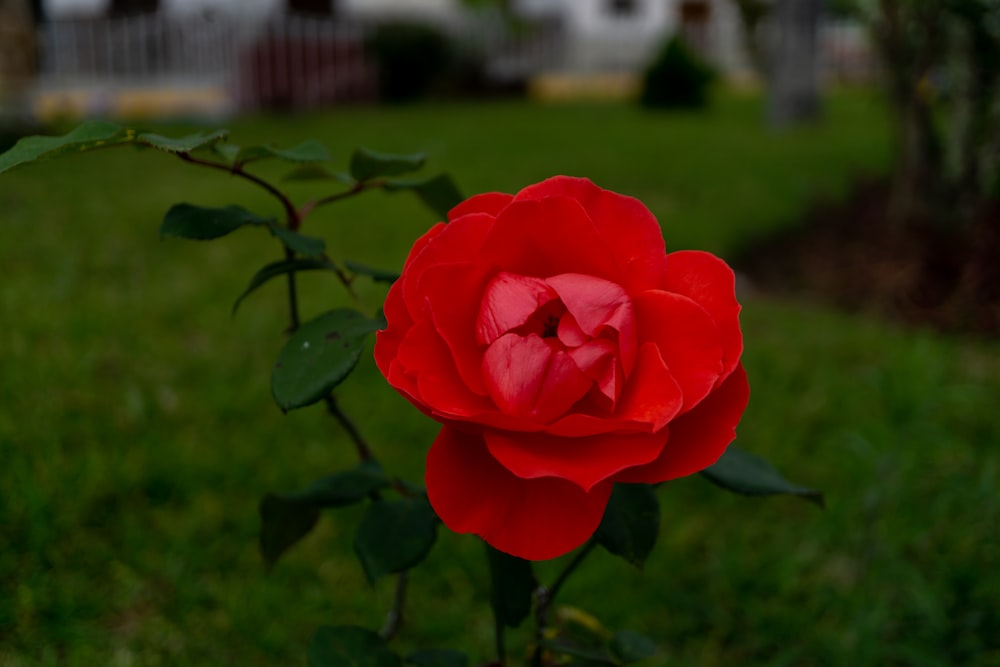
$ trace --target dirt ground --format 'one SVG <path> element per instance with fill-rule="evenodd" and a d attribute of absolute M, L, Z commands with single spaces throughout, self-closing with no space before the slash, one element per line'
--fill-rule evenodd
<path fill-rule="evenodd" d="M 904 225 L 891 224 L 888 212 L 889 190 L 887 182 L 860 182 L 843 204 L 818 204 L 805 217 L 801 224 L 776 236 L 751 243 L 734 260 L 735 267 L 747 275 L 753 287 L 780 294 L 809 295 L 850 311 L 872 313 L 910 324 L 928 326 L 944 332 L 971 334 L 991 338 L 1000 334 L 1000 201 L 994 201 L 978 210 L 968 223 L 948 226 L 913 220 Z"/>

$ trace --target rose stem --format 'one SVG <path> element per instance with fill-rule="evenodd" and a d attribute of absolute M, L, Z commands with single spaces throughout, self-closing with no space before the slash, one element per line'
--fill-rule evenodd
<path fill-rule="evenodd" d="M 573 558 L 560 573 L 550 587 L 541 586 L 536 593 L 537 602 L 536 609 L 536 646 L 531 664 L 537 667 L 541 665 L 542 647 L 540 643 L 544 636 L 544 632 L 548 625 L 550 611 L 557 595 L 569 577 L 582 563 L 598 544 L 592 537 L 576 554 Z"/>
<path fill-rule="evenodd" d="M 359 457 L 362 462 L 368 461 L 374 458 L 372 451 L 356 426 L 352 421 L 340 408 L 332 391 L 325 398 L 328 413 L 336 419 L 347 433 L 355 445 Z"/>
<path fill-rule="evenodd" d="M 380 633 L 385 640 L 390 640 L 398 633 L 402 626 L 404 618 L 403 613 L 406 597 L 408 578 L 408 573 L 405 571 L 398 575 L 396 587 L 393 602 L 393 606 L 387 614 L 385 623 Z"/>

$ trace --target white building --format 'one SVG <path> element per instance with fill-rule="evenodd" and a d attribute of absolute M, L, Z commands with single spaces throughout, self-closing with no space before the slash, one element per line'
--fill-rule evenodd
<path fill-rule="evenodd" d="M 633 71 L 646 63 L 667 36 L 679 31 L 709 60 L 724 71 L 737 72 L 747 68 L 737 12 L 731 0 L 510 0 L 515 13 L 529 19 L 547 19 L 560 24 L 565 42 L 561 68 L 573 72 Z M 459 0 L 330 0 L 340 16 L 347 18 L 421 17 L 439 24 L 459 25 L 466 6 Z M 162 11 L 169 15 L 188 14 L 209 9 L 221 13 L 231 12 L 242 17 L 263 17 L 282 11 L 287 4 L 286 0 L 159 0 Z M 48 15 L 55 19 L 68 16 L 99 15 L 107 11 L 111 0 L 45 0 Z"/>

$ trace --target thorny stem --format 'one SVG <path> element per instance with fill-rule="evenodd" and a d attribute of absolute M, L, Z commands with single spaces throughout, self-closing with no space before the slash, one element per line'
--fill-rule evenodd
<path fill-rule="evenodd" d="M 329 393 L 325 398 L 328 413 L 332 416 L 339 422 L 353 442 L 357 450 L 359 458 L 364 462 L 374 458 L 373 452 L 356 426 L 351 420 L 340 408 L 333 394 Z"/>
<path fill-rule="evenodd" d="M 312 201 L 306 203 L 300 212 L 303 216 L 316 208 L 348 198 L 359 194 L 365 190 L 384 187 L 387 183 L 383 180 L 374 180 L 370 181 L 359 181 L 354 183 L 349 190 L 334 194 Z"/>
<path fill-rule="evenodd" d="M 404 622 L 404 608 L 406 597 L 408 578 L 408 572 L 404 571 L 399 574 L 397 578 L 396 587 L 393 600 L 393 604 L 387 615 L 385 623 L 379 634 L 387 641 L 396 636 L 402 627 Z"/>
<path fill-rule="evenodd" d="M 550 587 L 540 586 L 536 592 L 536 628 L 535 633 L 536 645 L 531 664 L 535 667 L 541 667 L 542 646 L 541 642 L 544 638 L 545 631 L 548 626 L 551 608 L 557 596 L 564 584 L 599 543 L 592 537 L 576 554 L 560 573 Z"/>
<path fill-rule="evenodd" d="M 350 190 L 305 203 L 301 209 L 297 209 L 291 200 L 279 189 L 260 177 L 243 170 L 242 165 L 237 163 L 231 166 L 194 157 L 189 152 L 182 152 L 177 154 L 183 161 L 200 166 L 224 171 L 249 181 L 262 188 L 278 200 L 285 211 L 287 228 L 292 231 L 297 231 L 306 215 L 317 207 L 345 199 L 360 193 L 365 190 L 385 186 L 385 181 L 356 182 Z M 385 624 L 380 633 L 386 640 L 392 639 L 400 630 L 403 624 L 409 572 L 404 571 L 398 575 L 392 606 L 387 614 Z M 328 413 L 339 422 L 353 442 L 362 462 L 374 459 L 373 452 L 353 421 L 341 410 L 332 392 L 325 397 Z M 287 275 L 290 324 L 289 331 L 294 333 L 300 326 L 296 280 L 294 271 Z M 334 271 L 339 280 L 353 297 L 357 299 L 350 278 L 336 265 Z M 501 664 L 504 660 L 502 625 L 500 623 L 498 633 L 498 646 Z M 285 248 L 286 261 L 294 260 L 295 251 Z M 373 493 L 373 500 L 379 496 Z"/>
<path fill-rule="evenodd" d="M 247 180 L 257 185 L 279 200 L 286 213 L 288 228 L 293 231 L 297 230 L 301 223 L 301 216 L 290 199 L 279 189 L 263 179 L 242 169 L 242 165 L 236 164 L 230 166 L 220 163 L 197 158 L 186 152 L 182 152 L 177 154 L 183 161 L 197 165 L 224 171 Z"/>
<path fill-rule="evenodd" d="M 295 273 L 290 271 L 287 275 L 290 326 L 289 331 L 294 332 L 299 328 L 300 323 Z M 291 261 L 294 257 L 294 252 L 286 248 L 286 260 Z"/>

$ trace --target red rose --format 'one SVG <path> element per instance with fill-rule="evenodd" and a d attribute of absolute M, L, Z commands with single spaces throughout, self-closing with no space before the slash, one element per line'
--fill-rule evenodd
<path fill-rule="evenodd" d="M 515 196 L 493 192 L 472 197 L 449 212 L 449 224 L 438 223 L 416 242 L 385 302 L 386 329 L 377 335 L 375 362 L 393 387 L 443 426 L 427 457 L 426 483 L 429 500 L 442 521 L 455 532 L 478 534 L 495 548 L 528 560 L 558 557 L 587 541 L 600 523 L 614 482 L 657 483 L 694 473 L 715 463 L 732 439 L 750 393 L 740 359 L 742 343 L 732 269 L 712 254 L 692 251 L 666 253 L 661 230 L 654 216 L 638 200 L 598 188 L 588 180 L 559 176 L 524 189 Z"/>

